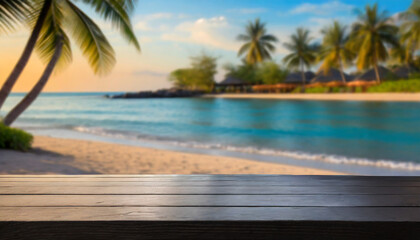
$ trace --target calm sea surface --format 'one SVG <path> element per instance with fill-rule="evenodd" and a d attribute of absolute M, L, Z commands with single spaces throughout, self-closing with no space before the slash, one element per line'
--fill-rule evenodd
<path fill-rule="evenodd" d="M 420 103 L 342 102 L 307 101 L 202 99 L 158 99 L 112 100 L 102 97 L 103 93 L 48 93 L 42 95 L 20 119 L 15 126 L 20 126 L 37 134 L 60 135 L 67 132 L 73 137 L 91 135 L 105 139 L 117 139 L 121 142 L 130 141 L 162 143 L 167 146 L 242 154 L 256 157 L 263 156 L 292 159 L 296 161 L 318 162 L 323 164 L 347 166 L 362 166 L 380 169 L 394 169 L 400 171 L 420 172 Z M 14 93 L 7 102 L 4 110 L 10 109 L 23 95 Z"/>

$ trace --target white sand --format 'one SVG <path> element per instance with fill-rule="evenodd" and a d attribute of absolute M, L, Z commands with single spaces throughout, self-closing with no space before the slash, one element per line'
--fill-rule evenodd
<path fill-rule="evenodd" d="M 226 98 L 249 99 L 273 99 L 296 100 L 323 100 L 346 101 L 387 101 L 410 102 L 420 102 L 420 93 L 331 93 L 309 94 L 272 94 L 268 93 L 264 94 L 260 94 L 227 94 L 207 95 L 203 97 L 212 98 Z"/>
<path fill-rule="evenodd" d="M 34 149 L 27 153 L 4 150 L 0 150 L 0 174 L 281 174 L 304 175 L 327 175 L 340 174 L 334 172 L 280 164 L 268 163 L 226 157 L 176 152 L 106 143 L 77 140 L 70 140 L 36 136 L 34 143 Z"/>

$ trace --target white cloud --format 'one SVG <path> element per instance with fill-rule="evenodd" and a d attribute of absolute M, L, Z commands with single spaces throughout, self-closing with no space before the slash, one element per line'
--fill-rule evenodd
<path fill-rule="evenodd" d="M 193 43 L 201 45 L 206 46 L 222 49 L 230 51 L 237 51 L 240 43 L 235 41 L 237 33 L 241 30 L 229 24 L 227 20 L 223 15 L 218 17 L 208 18 L 201 18 L 194 21 L 187 21 L 180 24 L 171 32 L 162 35 L 162 39 L 168 41 L 182 42 Z"/>
<path fill-rule="evenodd" d="M 183 14 L 176 14 L 161 12 L 162 13 L 157 13 L 146 15 L 140 15 L 135 18 L 141 20 L 134 24 L 134 30 L 149 31 L 157 32 L 161 31 L 165 31 L 170 27 L 166 24 L 162 23 L 167 23 L 172 21 L 176 19 L 183 19 L 187 18 L 187 15 Z"/>
<path fill-rule="evenodd" d="M 267 9 L 263 8 L 240 8 L 236 9 L 232 9 L 228 10 L 228 12 L 244 14 L 252 14 L 263 13 L 267 11 Z"/>
<path fill-rule="evenodd" d="M 141 22 L 137 22 L 134 27 L 134 29 L 144 31 L 150 31 L 151 29 L 147 21 L 139 21 Z"/>
<path fill-rule="evenodd" d="M 163 19 L 170 19 L 174 17 L 175 16 L 171 13 L 168 13 L 163 12 L 159 13 L 156 13 L 147 15 L 142 18 L 147 21 Z"/>
<path fill-rule="evenodd" d="M 353 10 L 355 7 L 352 5 L 343 3 L 339 1 L 331 1 L 324 3 L 320 4 L 306 3 L 300 5 L 296 7 L 289 12 L 292 14 L 305 14 L 324 15 L 331 15 L 338 12 L 349 11 Z"/>

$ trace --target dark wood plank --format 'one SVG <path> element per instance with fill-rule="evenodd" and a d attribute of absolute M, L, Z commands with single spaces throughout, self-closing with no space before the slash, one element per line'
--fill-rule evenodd
<path fill-rule="evenodd" d="M 304 179 L 281 181 L 271 180 L 258 181 L 258 178 L 254 181 L 248 180 L 217 180 L 213 181 L 207 180 L 180 180 L 160 179 L 156 180 L 150 179 L 141 179 L 138 181 L 131 179 L 127 180 L 123 179 L 119 179 L 113 180 L 112 178 L 106 179 L 83 179 L 77 179 L 77 181 L 71 181 L 52 178 L 47 179 L 47 181 L 41 181 L 37 179 L 33 180 L 19 181 L 8 180 L 4 181 L 0 181 L 0 187 L 29 187 L 52 186 L 72 187 L 79 186 L 90 186 L 94 187 L 99 186 L 114 186 L 118 187 L 125 186 L 163 186 L 161 187 L 170 186 L 361 186 L 384 187 L 420 187 L 420 181 L 398 181 L 386 180 L 382 181 L 374 180 L 346 180 L 328 179 L 324 180 Z"/>
<path fill-rule="evenodd" d="M 419 195 L 320 195 L 0 195 L 0 207 L 87 207 L 122 206 L 139 207 L 152 206 L 156 207 L 160 206 L 185 207 L 185 206 L 196 207 L 205 206 L 209 207 L 222 206 L 249 207 L 341 207 L 347 206 L 352 207 L 420 207 L 420 199 Z"/>
<path fill-rule="evenodd" d="M 39 176 L 0 176 L 0 239 L 174 239 L 417 239 L 420 234 L 420 177 L 321 176 L 231 175 L 199 175 L 187 176 L 165 175 L 151 175 Z"/>
<path fill-rule="evenodd" d="M 0 221 L 351 221 L 374 222 L 420 222 L 420 208 L 414 207 L 0 207 Z"/>
<path fill-rule="evenodd" d="M 185 186 L 165 187 L 139 186 L 135 187 L 131 186 L 120 186 L 116 187 L 112 186 L 80 187 L 74 187 L 46 186 L 40 187 L 0 187 L 0 194 L 12 194 L 16 195 L 23 194 L 49 194 L 56 195 L 63 194 L 67 195 L 102 194 L 142 194 L 146 195 L 159 194 L 164 194 L 169 195 L 173 194 L 202 195 L 214 194 L 229 195 L 251 195 L 256 194 L 287 195 L 294 194 L 313 195 L 318 194 L 325 195 L 330 194 L 339 195 L 344 194 L 348 195 L 363 194 L 372 195 L 370 194 L 407 195 L 420 194 L 420 187 L 378 187 L 348 186 L 341 187 L 339 186 L 233 186 Z"/>
<path fill-rule="evenodd" d="M 245 240 L 276 239 L 299 240 L 308 239 L 313 240 L 322 239 L 364 240 L 379 239 L 383 240 L 392 239 L 417 239 L 420 234 L 420 223 L 378 222 L 318 222 L 307 221 L 303 222 L 277 221 L 259 221 L 255 222 L 245 221 L 200 222 L 196 221 L 192 222 L 178 221 L 179 222 L 161 221 L 146 222 L 138 221 L 101 221 L 63 222 L 49 221 L 47 222 L 0 222 L 0 239 L 15 240 L 31 240 L 35 239 L 52 240 L 58 239 L 63 240 L 86 239 L 94 240 L 115 239 L 136 240 L 140 239 L 144 240 L 155 239 L 163 240 L 176 239 L 232 240 L 237 239 Z"/>
<path fill-rule="evenodd" d="M 315 179 L 319 180 L 324 179 L 358 180 L 395 180 L 402 181 L 406 180 L 413 181 L 420 181 L 420 176 L 368 176 L 346 175 L 338 175 L 334 176 L 328 175 L 302 175 L 304 176 L 296 175 L 0 175 L 0 180 L 14 178 L 20 179 L 24 181 L 27 178 L 37 179 L 41 180 L 54 179 L 65 179 L 69 180 L 86 179 L 147 179 L 160 179 L 183 180 L 210 180 L 214 181 L 221 180 L 270 180 L 288 180 L 311 179 Z"/>

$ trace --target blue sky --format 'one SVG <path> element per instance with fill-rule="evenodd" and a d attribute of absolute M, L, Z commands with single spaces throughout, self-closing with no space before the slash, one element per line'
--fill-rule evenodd
<path fill-rule="evenodd" d="M 109 24 L 98 21 L 109 38 L 117 53 L 117 64 L 111 74 L 104 78 L 95 77 L 85 60 L 81 57 L 80 52 L 75 51 L 73 64 L 65 70 L 56 74 L 47 86 L 47 91 L 131 91 L 169 87 L 167 76 L 174 69 L 189 66 L 189 57 L 205 52 L 218 58 L 219 72 L 215 79 L 219 81 L 223 78 L 222 66 L 227 63 L 239 63 L 236 53 L 241 43 L 235 40 L 236 36 L 241 32 L 248 21 L 260 17 L 267 25 L 268 31 L 278 37 L 280 41 L 277 45 L 277 51 L 273 56 L 275 61 L 280 63 L 282 58 L 287 52 L 282 45 L 294 31 L 298 27 L 305 27 L 311 30 L 312 34 L 315 38 L 320 39 L 320 29 L 335 19 L 350 25 L 356 18 L 354 9 L 378 2 L 380 9 L 388 11 L 390 15 L 406 10 L 411 5 L 411 0 L 401 0 L 397 1 L 389 0 L 374 1 L 364 0 L 317 0 L 313 1 L 297 0 L 211 0 L 155 0 L 151 1 L 139 0 L 137 7 L 132 17 L 133 25 L 142 47 L 142 53 L 138 54 L 119 37 L 118 32 L 114 31 Z M 17 58 L 29 34 L 26 29 L 21 32 L 0 38 L 0 51 L 6 51 Z M 34 74 L 27 73 L 27 83 L 21 83 L 16 89 L 23 92 L 31 86 L 30 80 Z M 13 59 L 0 60 L 0 66 L 7 69 L 12 67 Z M 42 66 L 37 59 L 30 67 L 37 74 L 41 72 Z M 5 73 L 0 72 L 0 83 L 5 77 Z"/>

